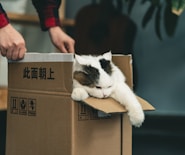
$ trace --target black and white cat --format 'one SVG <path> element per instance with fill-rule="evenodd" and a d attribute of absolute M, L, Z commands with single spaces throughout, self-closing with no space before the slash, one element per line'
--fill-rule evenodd
<path fill-rule="evenodd" d="M 111 51 L 106 53 L 102 55 L 96 56 L 87 55 L 89 56 L 81 55 L 83 56 L 77 55 L 75 55 L 75 60 L 73 68 L 73 87 L 72 98 L 77 101 L 80 101 L 85 99 L 89 97 L 90 96 L 98 98 L 104 98 L 111 97 L 115 99 L 117 101 L 124 105 L 128 112 L 129 117 L 132 124 L 133 125 L 137 127 L 141 126 L 144 120 L 144 113 L 141 106 L 132 90 L 129 87 L 125 82 L 126 80 L 125 76 L 123 74 L 119 68 L 113 64 L 112 59 L 112 55 Z"/>

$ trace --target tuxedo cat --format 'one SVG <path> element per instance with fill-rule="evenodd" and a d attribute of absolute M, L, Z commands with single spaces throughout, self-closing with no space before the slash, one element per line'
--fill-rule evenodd
<path fill-rule="evenodd" d="M 73 66 L 73 86 L 72 99 L 79 101 L 83 100 L 89 97 L 90 96 L 98 98 L 104 98 L 111 97 L 113 98 L 121 104 L 124 105 L 128 112 L 129 117 L 132 124 L 133 125 L 137 127 L 141 126 L 144 120 L 144 113 L 141 106 L 132 90 L 129 87 L 126 83 L 125 84 L 126 79 L 124 75 L 118 67 L 113 64 L 112 59 L 112 52 L 108 52 L 98 56 L 86 55 L 75 55 L 75 60 Z"/>

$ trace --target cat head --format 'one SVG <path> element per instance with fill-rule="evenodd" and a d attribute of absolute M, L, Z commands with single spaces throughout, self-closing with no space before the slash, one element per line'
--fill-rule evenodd
<path fill-rule="evenodd" d="M 83 56 L 78 55 L 75 55 L 75 61 L 73 69 L 74 70 L 73 75 L 74 80 L 78 83 L 74 84 L 74 87 L 78 85 L 79 88 L 79 86 L 84 88 L 88 93 L 91 96 L 99 98 L 104 98 L 110 96 L 111 92 L 112 94 L 113 81 L 111 77 L 112 71 L 112 55 L 111 51 L 106 53 L 102 55 L 96 56 L 87 55 L 89 56 L 81 55 Z"/>

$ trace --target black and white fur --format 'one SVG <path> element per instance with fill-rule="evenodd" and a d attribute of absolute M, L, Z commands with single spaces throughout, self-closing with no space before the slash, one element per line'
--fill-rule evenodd
<path fill-rule="evenodd" d="M 129 87 L 125 82 L 126 80 L 125 76 L 123 74 L 119 68 L 113 64 L 112 59 L 112 53 L 110 52 L 105 53 L 105 54 L 97 56 L 90 56 L 92 55 L 85 56 L 75 55 L 75 61 L 73 67 L 73 87 L 72 98 L 77 101 L 80 101 L 85 99 L 89 97 L 90 96 L 98 98 L 104 98 L 111 97 L 125 106 L 128 111 L 128 113 L 130 120 L 133 126 L 140 127 L 144 120 L 144 113 L 141 106 L 132 90 Z"/>

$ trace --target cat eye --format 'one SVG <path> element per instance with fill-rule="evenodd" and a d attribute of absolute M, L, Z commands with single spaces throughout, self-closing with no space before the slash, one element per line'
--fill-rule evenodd
<path fill-rule="evenodd" d="M 102 89 L 102 87 L 98 86 L 95 87 L 98 89 Z"/>
<path fill-rule="evenodd" d="M 98 86 L 95 87 L 98 89 L 102 89 L 102 87 Z M 109 86 L 106 88 L 111 88 L 113 86 Z"/>

